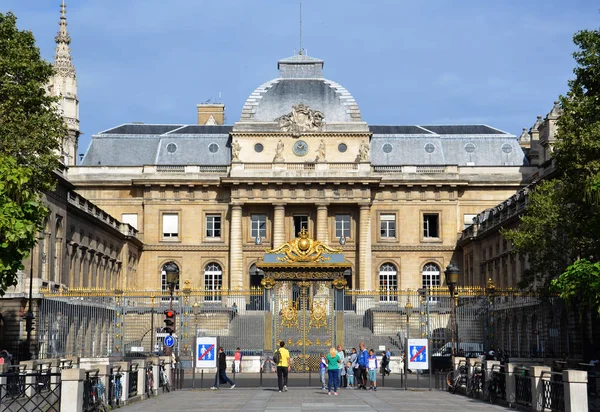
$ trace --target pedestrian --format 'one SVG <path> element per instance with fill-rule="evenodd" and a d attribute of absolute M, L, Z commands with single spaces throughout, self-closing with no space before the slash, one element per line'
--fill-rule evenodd
<path fill-rule="evenodd" d="M 334 390 L 334 395 L 338 395 L 337 389 L 338 391 L 339 373 L 339 368 L 340 358 L 338 353 L 335 348 L 332 346 L 326 358 L 328 366 L 328 395 L 331 395 L 331 388 L 333 384 Z"/>
<path fill-rule="evenodd" d="M 346 370 L 347 382 L 348 388 L 353 389 L 354 387 L 354 369 L 351 362 L 349 361 L 348 360 Z"/>
<path fill-rule="evenodd" d="M 338 366 L 339 371 L 338 378 L 338 387 L 341 388 L 345 385 L 343 385 L 343 380 L 345 376 L 345 355 L 344 350 L 343 350 L 341 345 L 337 345 L 337 352 L 340 359 L 339 368 Z"/>
<path fill-rule="evenodd" d="M 387 373 L 389 376 L 388 368 L 389 360 L 387 356 L 386 351 L 382 351 L 382 357 L 380 369 L 382 376 L 385 376 Z"/>
<path fill-rule="evenodd" d="M 386 354 L 387 360 L 386 371 L 388 376 L 390 375 L 391 371 L 390 365 L 391 361 L 391 352 L 389 348 L 390 347 L 387 347 Z"/>
<path fill-rule="evenodd" d="M 369 352 L 368 363 L 368 367 L 369 381 L 370 385 L 369 390 L 377 391 L 376 384 L 377 362 L 377 358 L 375 354 L 373 349 L 370 349 Z"/>
<path fill-rule="evenodd" d="M 352 375 L 353 377 L 357 375 L 358 375 L 359 368 L 358 361 L 358 355 L 356 349 L 357 348 L 352 348 L 350 358 L 349 356 L 349 361 L 351 365 L 352 371 Z M 358 389 L 358 387 L 353 385 L 353 389 Z"/>
<path fill-rule="evenodd" d="M 367 377 L 367 364 L 369 356 L 365 346 L 364 342 L 360 342 L 359 347 L 358 358 L 357 363 L 358 361 L 358 375 L 357 380 L 359 387 L 357 387 L 366 390 L 366 387 L 368 378 Z"/>
<path fill-rule="evenodd" d="M 242 355 L 240 348 L 238 346 L 234 355 L 234 364 L 235 370 L 234 368 L 235 373 L 240 373 L 241 369 L 241 365 Z"/>
<path fill-rule="evenodd" d="M 288 390 L 287 383 L 288 385 L 288 374 L 290 367 L 290 356 L 289 352 L 285 347 L 285 342 L 281 340 L 280 347 L 275 354 L 278 354 L 276 365 L 277 363 L 277 375 L 279 392 L 287 392 Z"/>
<path fill-rule="evenodd" d="M 320 380 L 322 387 L 321 389 L 324 390 L 326 389 L 326 381 L 327 365 L 327 361 L 323 352 L 320 355 L 320 367 L 319 365 Z"/>
<path fill-rule="evenodd" d="M 226 364 L 226 355 L 224 352 L 223 347 L 219 347 L 218 352 L 218 370 L 215 376 L 214 386 L 210 388 L 213 390 L 218 390 L 217 384 L 218 384 L 217 380 L 219 379 L 219 383 L 223 384 L 227 383 L 231 384 L 230 389 L 234 389 L 236 385 L 227 377 L 226 372 L 227 367 Z"/>

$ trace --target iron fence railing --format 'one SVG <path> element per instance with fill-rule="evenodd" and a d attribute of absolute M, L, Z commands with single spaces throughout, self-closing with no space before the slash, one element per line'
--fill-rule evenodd
<path fill-rule="evenodd" d="M 564 392 L 564 384 L 562 378 L 562 373 L 544 371 L 541 376 L 542 384 L 542 400 L 543 410 L 549 410 L 559 412 L 565 411 Z"/>
<path fill-rule="evenodd" d="M 255 287 L 247 290 L 218 290 L 219 301 L 211 291 L 186 289 L 176 291 L 172 302 L 168 291 L 44 291 L 40 307 L 38 341 L 39 359 L 72 356 L 120 356 L 128 358 L 163 353 L 163 312 L 172 304 L 176 314 L 177 345 L 173 350 L 181 357 L 193 357 L 194 336 L 219 336 L 221 345 L 228 354 L 240 346 L 246 355 L 260 355 L 272 351 L 274 332 L 281 327 L 273 291 Z M 493 348 L 511 358 L 550 357 L 558 353 L 576 354 L 580 348 L 577 340 L 564 331 L 573 330 L 574 319 L 557 298 L 541 298 L 529 293 L 496 289 L 492 297 L 485 288 L 457 288 L 458 296 L 451 296 L 445 287 L 434 287 L 420 290 L 336 290 L 330 294 L 327 309 L 333 308 L 336 324 L 340 313 L 343 318 L 345 347 L 356 347 L 362 339 L 368 347 L 387 346 L 392 352 L 401 353 L 406 338 L 430 338 L 432 354 L 449 344 L 452 337 L 452 317 L 455 312 L 455 342 L 460 343 L 477 343 L 487 350 Z M 409 301 L 413 309 L 408 315 L 405 307 Z M 305 315 L 312 309 L 308 306 Z M 568 339 L 558 338 L 569 335 Z"/>
<path fill-rule="evenodd" d="M 114 366 L 110 368 L 110 372 L 108 382 L 108 403 L 113 409 L 120 406 L 120 402 L 123 395 L 122 379 L 123 375 L 121 372 L 121 366 Z"/>
<path fill-rule="evenodd" d="M 7 372 L 0 375 L 1 377 L 6 379 L 6 383 L 0 384 L 0 410 L 10 412 L 60 410 L 61 388 L 60 373 L 42 372 L 27 373 L 17 367 L 13 367 Z"/>
<path fill-rule="evenodd" d="M 101 410 L 104 404 L 105 389 L 99 375 L 99 368 L 85 371 L 85 376 L 83 392 L 83 411 L 86 412 Z"/>
<path fill-rule="evenodd" d="M 532 395 L 531 378 L 529 373 L 529 369 L 525 368 L 515 368 L 514 372 L 515 376 L 515 399 L 516 403 L 521 404 L 527 406 L 531 406 L 532 400 Z"/>
<path fill-rule="evenodd" d="M 132 398 L 138 394 L 138 376 L 139 364 L 135 363 L 131 363 L 129 368 L 129 372 L 128 393 L 128 398 Z"/>

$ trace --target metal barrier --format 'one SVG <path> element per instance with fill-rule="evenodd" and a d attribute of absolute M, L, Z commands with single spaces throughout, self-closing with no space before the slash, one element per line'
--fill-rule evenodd
<path fill-rule="evenodd" d="M 26 411 L 35 411 L 60 410 L 61 388 L 60 373 L 42 372 L 26 373 L 22 367 L 17 366 L 9 367 L 9 372 L 3 373 L 0 377 L 6 378 L 6 384 L 0 385 L 0 410 L 9 412 Z M 56 383 L 51 383 L 53 379 Z"/>
<path fill-rule="evenodd" d="M 102 405 L 104 405 L 104 387 L 99 376 L 99 369 L 85 370 L 85 376 L 83 392 L 83 411 L 88 412 L 102 410 Z"/>
<path fill-rule="evenodd" d="M 121 372 L 121 366 L 114 366 L 110 368 L 108 395 L 108 404 L 113 408 L 120 406 L 120 399 L 123 393 L 123 389 L 121 379 L 123 375 Z"/>
<path fill-rule="evenodd" d="M 548 409 L 552 411 L 562 412 L 565 411 L 564 390 L 564 386 L 562 373 L 543 371 L 541 377 L 543 389 L 542 390 L 542 403 L 544 410 Z"/>
<path fill-rule="evenodd" d="M 138 394 L 138 376 L 139 364 L 137 363 L 131 363 L 129 369 L 129 381 L 128 394 L 128 398 L 132 398 Z"/>
<path fill-rule="evenodd" d="M 528 368 L 521 367 L 517 367 L 514 372 L 515 376 L 516 403 L 528 406 L 531 406 L 532 400 L 532 391 L 531 384 L 532 386 L 531 378 Z"/>
<path fill-rule="evenodd" d="M 50 375 L 52 372 L 52 362 L 42 362 L 37 365 L 38 371 L 37 369 L 36 385 L 37 383 L 36 390 L 39 394 L 40 392 L 50 390 L 50 384 L 51 380 Z"/>

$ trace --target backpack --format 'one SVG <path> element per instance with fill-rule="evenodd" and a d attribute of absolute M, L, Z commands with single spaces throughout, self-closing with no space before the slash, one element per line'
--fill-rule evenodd
<path fill-rule="evenodd" d="M 274 354 L 273 356 L 273 360 L 276 365 L 278 365 L 281 360 L 281 356 L 278 349 Z"/>

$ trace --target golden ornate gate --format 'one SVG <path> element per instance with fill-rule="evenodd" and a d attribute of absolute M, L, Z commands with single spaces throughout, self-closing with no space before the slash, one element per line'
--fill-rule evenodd
<path fill-rule="evenodd" d="M 319 353 L 326 353 L 330 347 L 343 342 L 343 310 L 335 311 L 336 293 L 341 301 L 346 283 L 342 273 L 352 265 L 345 261 L 341 249 L 332 248 L 316 240 L 310 238 L 304 229 L 297 238 L 275 249 L 267 250 L 262 261 L 257 263 L 257 267 L 265 271 L 265 276 L 261 283 L 270 293 L 272 317 L 272 346 L 275 351 L 281 341 L 286 342 L 286 348 L 290 351 L 293 371 L 319 370 Z"/>

